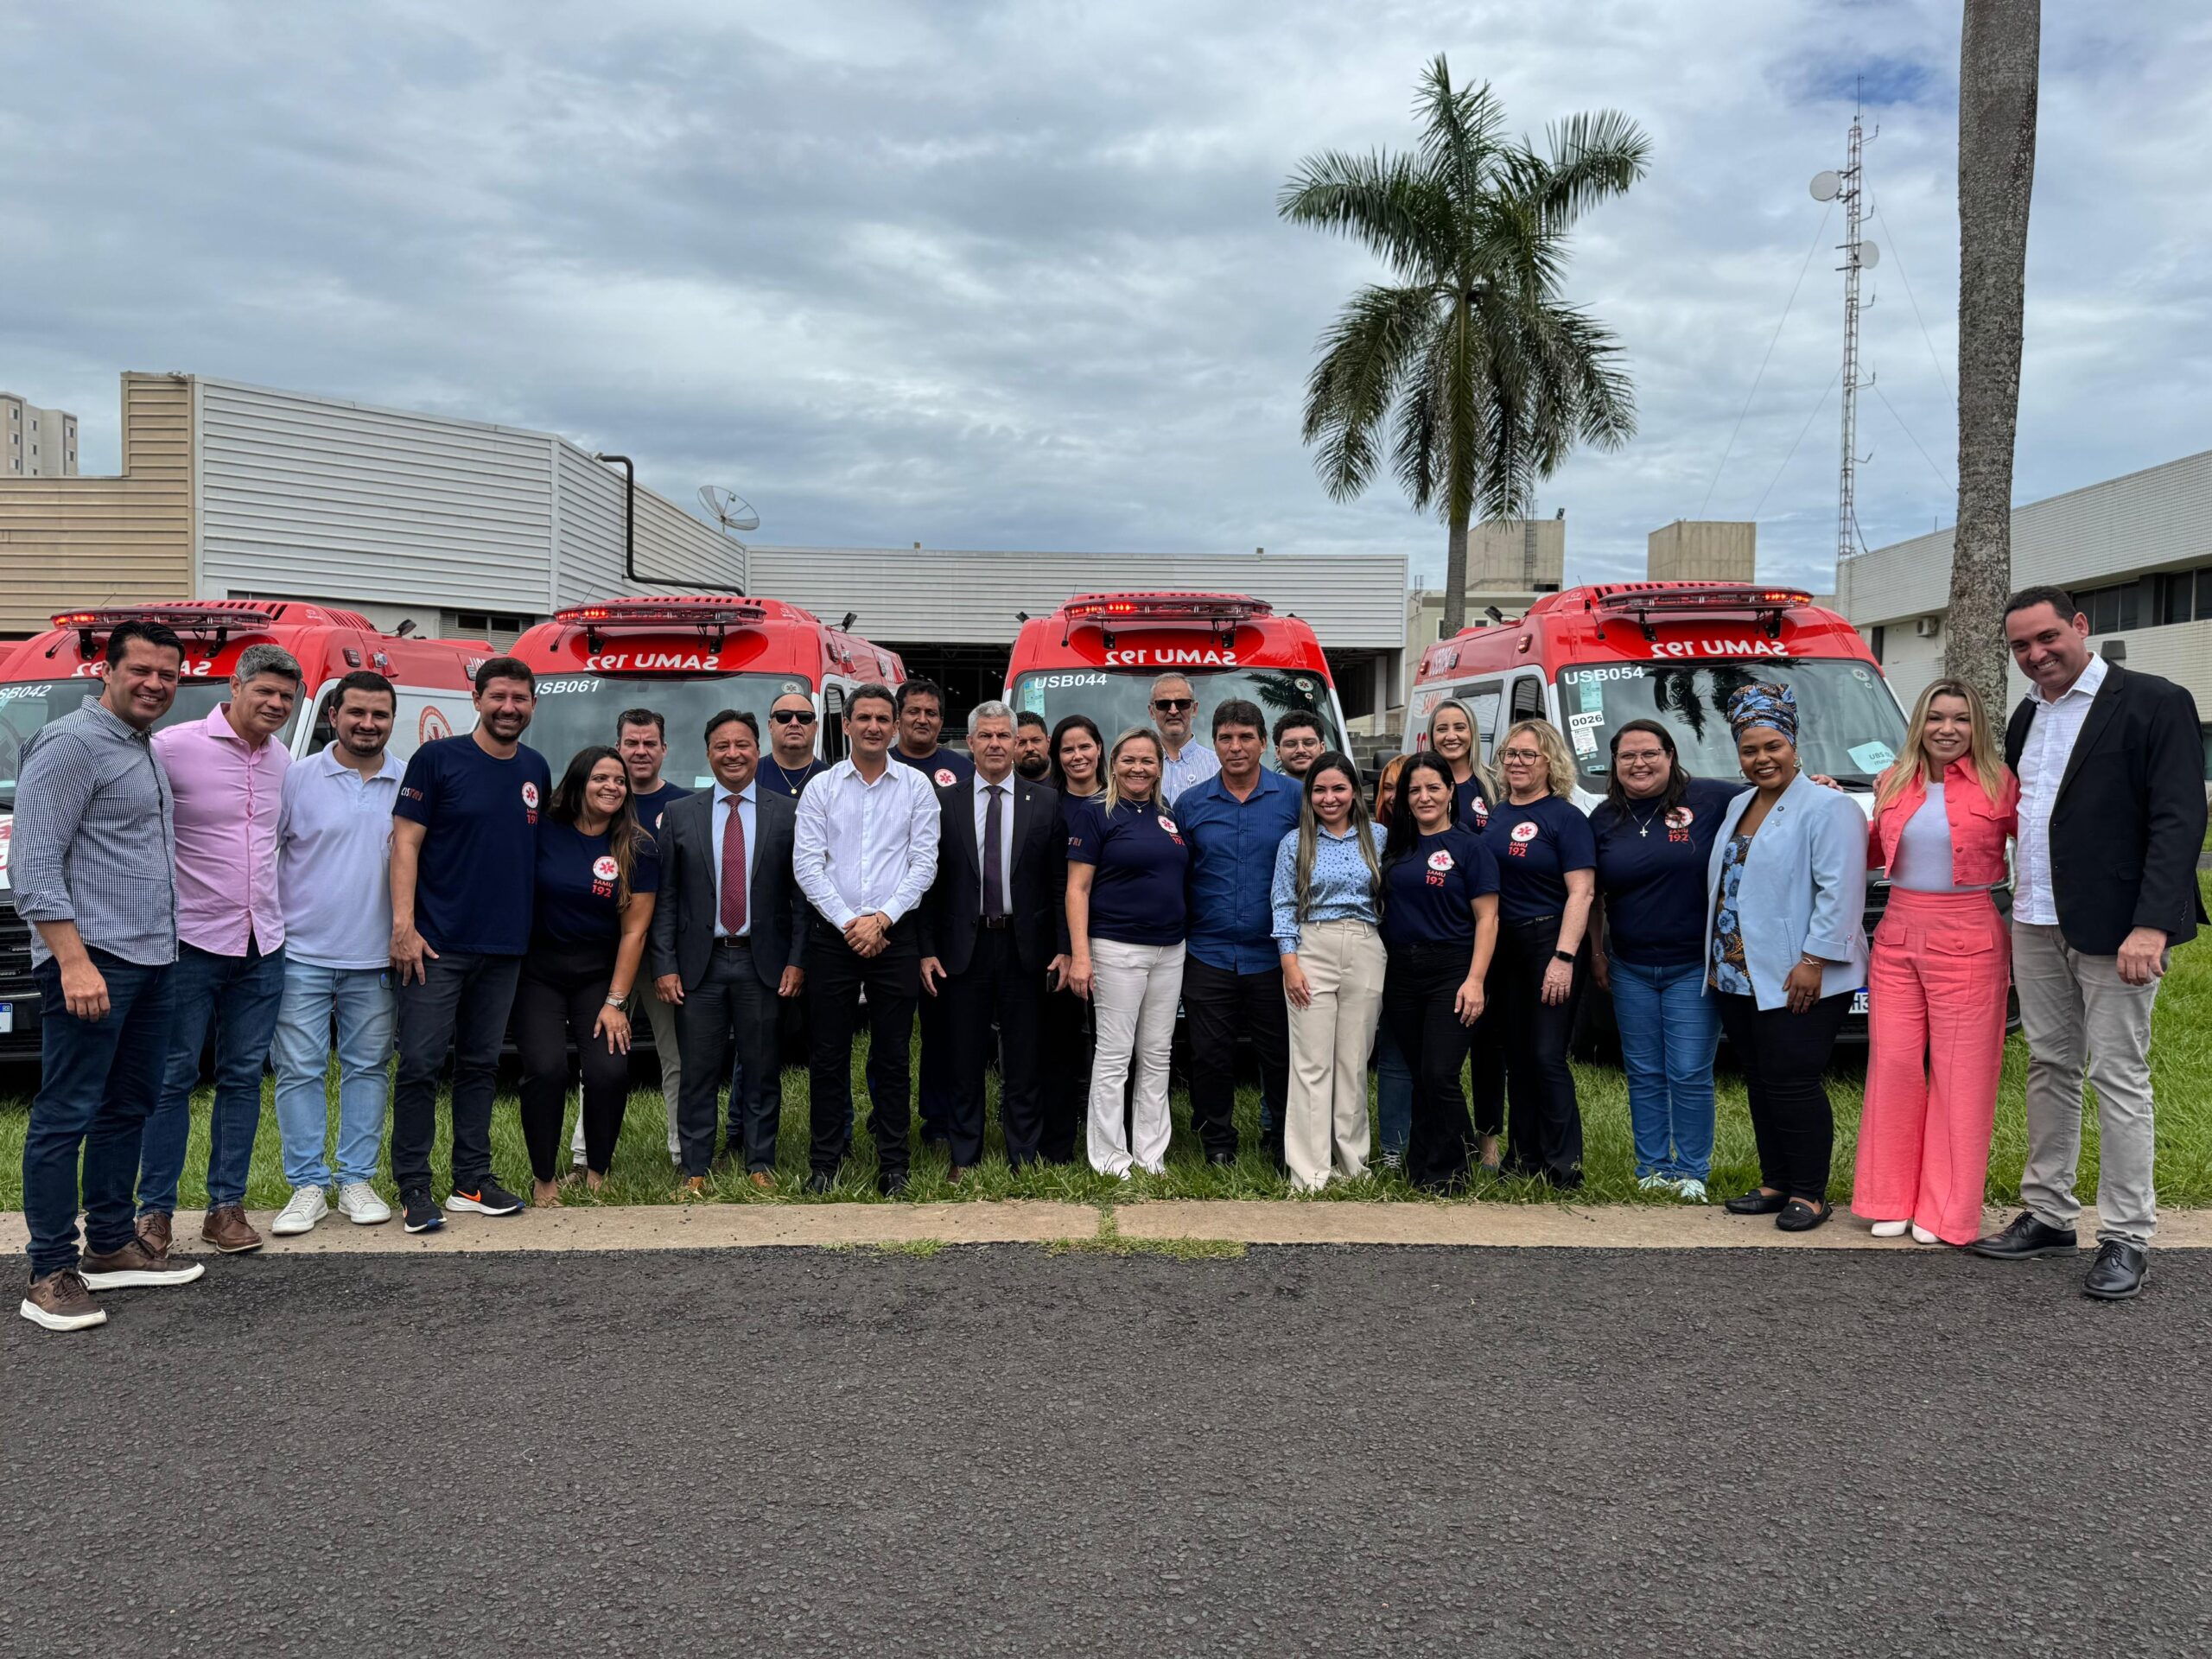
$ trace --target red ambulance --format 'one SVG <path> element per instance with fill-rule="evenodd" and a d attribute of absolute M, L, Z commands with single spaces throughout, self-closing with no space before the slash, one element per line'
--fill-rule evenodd
<path fill-rule="evenodd" d="M 1301 709 L 1319 718 L 1326 747 L 1343 749 L 1345 725 L 1325 658 L 1310 626 L 1295 616 L 1278 615 L 1266 601 L 1238 594 L 1157 591 L 1075 595 L 1052 613 L 1023 621 L 1007 668 L 1005 698 L 1013 709 L 1040 715 L 1050 727 L 1071 713 L 1086 715 L 1097 723 L 1108 743 L 1128 727 L 1152 725 L 1148 690 L 1158 676 L 1173 671 L 1188 679 L 1199 702 L 1198 734 L 1205 741 L 1212 709 L 1237 697 L 1257 703 L 1271 725 L 1280 715 Z"/>

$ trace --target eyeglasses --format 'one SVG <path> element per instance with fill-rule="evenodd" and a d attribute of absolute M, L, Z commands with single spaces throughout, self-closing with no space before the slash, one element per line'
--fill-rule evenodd
<path fill-rule="evenodd" d="M 811 709 L 801 710 L 779 710 L 771 712 L 770 718 L 775 723 L 781 725 L 815 723 L 817 716 Z"/>
<path fill-rule="evenodd" d="M 1500 760 L 1509 761 L 1541 761 L 1545 758 L 1541 752 L 1529 749 L 1515 748 L 1501 751 Z"/>
<path fill-rule="evenodd" d="M 1154 700 L 1151 705 L 1154 709 L 1162 712 L 1179 712 L 1193 709 L 1197 706 L 1196 698 L 1162 698 Z"/>

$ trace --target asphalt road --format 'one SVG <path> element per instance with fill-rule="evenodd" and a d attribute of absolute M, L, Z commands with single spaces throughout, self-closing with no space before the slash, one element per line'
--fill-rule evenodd
<path fill-rule="evenodd" d="M 2106 1307 L 2077 1296 L 2079 1263 L 2002 1267 L 1927 1251 L 1832 1255 L 1259 1249 L 1239 1260 L 1105 1259 L 1008 1247 L 917 1256 L 817 1253 L 226 1260 L 191 1290 L 116 1293 L 107 1328 L 61 1338 L 6 1319 L 0 1531 L 11 1542 L 0 1649 L 11 1655 L 423 1653 L 1116 1655 L 2155 1655 L 2202 1653 L 2212 1623 L 2212 1446 L 2204 1358 L 2212 1255 L 2167 1253 L 2140 1301 Z"/>

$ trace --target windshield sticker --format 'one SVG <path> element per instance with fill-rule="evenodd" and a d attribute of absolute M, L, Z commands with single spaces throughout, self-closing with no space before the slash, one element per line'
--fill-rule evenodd
<path fill-rule="evenodd" d="M 1586 755 L 1595 753 L 1599 748 L 1598 734 L 1605 721 L 1605 715 L 1601 709 L 1574 714 L 1569 719 L 1570 734 L 1574 753 Z"/>
<path fill-rule="evenodd" d="M 692 787 L 696 790 L 704 790 L 712 785 L 715 780 L 711 774 L 700 774 L 694 777 Z"/>
<path fill-rule="evenodd" d="M 1315 690 L 1314 682 L 1308 678 L 1300 677 L 1294 681 L 1295 687 L 1301 694 L 1311 696 Z"/>
<path fill-rule="evenodd" d="M 1889 766 L 1895 760 L 1895 752 L 1890 746 L 1878 741 L 1872 741 L 1853 747 L 1847 751 L 1849 756 L 1865 772 L 1876 773 Z"/>
<path fill-rule="evenodd" d="M 1584 677 L 1579 683 L 1577 690 L 1581 709 L 1586 712 L 1602 711 L 1604 697 L 1603 680 L 1601 677 Z"/>

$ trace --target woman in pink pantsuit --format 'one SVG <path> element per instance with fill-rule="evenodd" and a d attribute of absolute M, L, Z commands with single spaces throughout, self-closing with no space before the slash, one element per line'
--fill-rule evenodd
<path fill-rule="evenodd" d="M 1890 898 L 1873 943 L 1870 982 L 1870 1051 L 1852 1207 L 1882 1237 L 1911 1233 L 1920 1242 L 1967 1245 L 1979 1235 L 1995 1101 L 2001 1068 L 2010 971 L 2010 938 L 1989 893 L 2005 876 L 2005 840 L 2017 831 L 2018 782 L 2002 763 L 1982 700 L 1967 683 L 1943 678 L 1924 690 L 1915 709 L 1906 750 L 1879 779 L 1868 850 L 1869 867 L 1889 868 Z"/>

